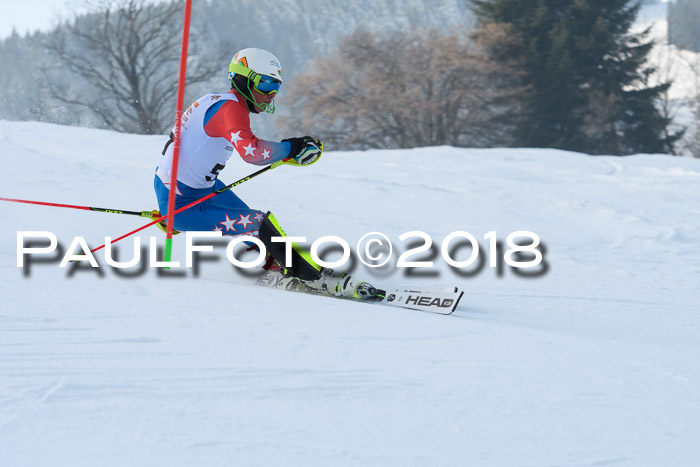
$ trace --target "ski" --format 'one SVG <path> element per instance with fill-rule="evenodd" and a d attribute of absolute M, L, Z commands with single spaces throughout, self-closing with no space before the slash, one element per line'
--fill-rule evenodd
<path fill-rule="evenodd" d="M 297 278 L 293 277 L 286 277 L 275 271 L 268 271 L 257 279 L 255 285 L 278 290 L 282 290 L 354 301 L 357 302 L 382 305 L 424 311 L 447 315 L 452 314 L 457 308 L 464 293 L 456 287 L 450 288 L 421 288 L 413 286 L 386 291 L 378 288 L 376 296 L 370 299 L 358 299 L 331 295 L 321 290 L 309 287 Z"/>
<path fill-rule="evenodd" d="M 388 305 L 425 311 L 446 315 L 452 314 L 457 308 L 464 292 L 455 287 L 449 290 L 422 289 L 411 287 L 412 288 L 397 289 L 393 291 L 386 292 L 385 297 L 380 303 Z"/>

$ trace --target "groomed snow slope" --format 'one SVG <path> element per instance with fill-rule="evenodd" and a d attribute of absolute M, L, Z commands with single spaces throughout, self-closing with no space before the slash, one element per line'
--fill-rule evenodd
<path fill-rule="evenodd" d="M 183 268 L 184 277 L 159 277 L 153 268 L 133 278 L 119 277 L 98 253 L 101 274 L 84 267 L 71 274 L 56 263 L 32 265 L 30 272 L 16 267 L 16 231 L 49 230 L 66 246 L 80 234 L 94 247 L 145 223 L 136 217 L 0 202 L 0 464 L 8 466 L 55 466 L 70 465 L 131 466 L 330 465 L 473 466 L 700 465 L 700 161 L 666 156 L 594 157 L 554 150 L 466 149 L 439 147 L 408 150 L 326 153 L 320 163 L 305 169 L 282 167 L 240 186 L 237 193 L 254 207 L 275 212 L 287 233 L 315 238 L 338 234 L 354 245 L 366 232 L 382 231 L 400 248 L 399 234 L 423 229 L 438 243 L 451 231 L 464 230 L 475 235 L 488 255 L 483 235 L 494 230 L 501 241 L 512 231 L 535 231 L 546 245 L 547 272 L 536 278 L 522 278 L 506 267 L 501 274 L 487 266 L 470 277 L 460 276 L 437 257 L 432 277 L 407 277 L 399 270 L 380 278 L 359 267 L 356 273 L 382 284 L 460 285 L 466 297 L 452 317 L 260 289 L 230 267 L 219 248 L 218 261 L 203 262 L 198 276 Z M 154 167 L 165 139 L 34 123 L 0 122 L 0 196 L 140 211 L 156 208 L 152 185 Z M 228 183 L 256 169 L 233 159 L 219 178 Z M 144 244 L 154 234 L 162 245 L 163 234 L 151 228 L 140 234 Z M 182 260 L 182 237 L 175 237 L 176 259 Z M 126 240 L 121 253 L 131 255 L 132 243 Z"/>

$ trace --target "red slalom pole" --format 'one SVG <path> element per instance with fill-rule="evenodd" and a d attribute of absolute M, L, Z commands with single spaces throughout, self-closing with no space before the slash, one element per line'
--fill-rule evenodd
<path fill-rule="evenodd" d="M 183 33 L 180 63 L 178 89 L 176 105 L 174 135 L 173 158 L 171 172 L 170 192 L 168 202 L 168 212 L 167 219 L 165 251 L 164 257 L 165 261 L 169 261 L 171 256 L 173 228 L 175 211 L 174 208 L 177 189 L 177 175 L 179 158 L 181 135 L 181 120 L 183 109 L 184 94 L 186 78 L 186 66 L 188 51 L 188 44 L 191 10 L 191 0 L 185 0 L 185 7 L 183 29 Z"/>

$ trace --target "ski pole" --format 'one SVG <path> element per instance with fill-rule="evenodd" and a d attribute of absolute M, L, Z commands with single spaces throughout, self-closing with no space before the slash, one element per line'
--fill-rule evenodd
<path fill-rule="evenodd" d="M 111 209 L 88 206 L 84 206 L 45 202 L 29 200 L 25 200 L 0 197 L 0 201 L 16 202 L 18 203 L 31 204 L 54 207 L 69 208 L 83 210 L 87 210 L 95 212 L 101 212 L 118 214 L 131 215 L 150 218 L 152 219 L 160 217 L 160 212 L 156 210 L 148 211 L 134 211 Z M 161 230 L 165 231 L 165 224 L 162 222 L 157 225 Z M 181 232 L 174 231 L 175 236 Z"/>
<path fill-rule="evenodd" d="M 174 211 L 173 215 L 177 214 L 218 195 L 243 183 L 263 173 L 279 166 L 285 163 L 288 159 L 284 159 L 274 163 L 243 178 L 209 194 L 193 202 Z M 166 214 L 143 226 L 119 237 L 111 241 L 112 244 L 117 242 L 142 230 L 162 221 L 168 217 Z M 90 251 L 93 253 L 105 247 L 104 244 Z"/>
<path fill-rule="evenodd" d="M 84 206 L 64 204 L 37 201 L 16 199 L 0 197 L 0 201 L 4 201 L 20 203 L 31 204 L 46 206 L 68 208 L 93 211 L 96 212 L 101 212 L 139 216 L 144 217 L 155 218 L 161 214 L 156 211 L 132 211 L 112 209 L 103 208 L 88 206 Z"/>

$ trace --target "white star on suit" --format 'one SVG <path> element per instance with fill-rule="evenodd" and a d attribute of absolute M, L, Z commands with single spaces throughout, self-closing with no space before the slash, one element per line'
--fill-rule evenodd
<path fill-rule="evenodd" d="M 244 229 L 245 230 L 249 224 L 253 224 L 254 222 L 250 220 L 251 213 L 246 216 L 242 216 L 244 215 L 240 214 L 240 217 L 236 224 L 243 225 Z"/>
<path fill-rule="evenodd" d="M 237 142 L 243 139 L 244 138 L 240 137 L 240 131 L 241 133 L 240 129 L 239 131 L 235 133 L 231 132 L 231 138 L 230 142 L 236 147 L 237 146 Z"/>
<path fill-rule="evenodd" d="M 254 150 L 256 149 L 258 149 L 251 144 L 250 142 L 248 146 L 244 146 L 245 153 L 246 157 L 248 155 L 255 157 Z"/>
<path fill-rule="evenodd" d="M 262 152 L 263 160 L 271 158 L 269 154 L 270 154 L 270 150 L 263 150 Z"/>
<path fill-rule="evenodd" d="M 234 228 L 235 221 L 230 219 L 226 213 L 226 220 L 218 223 L 221 224 L 225 226 L 226 227 L 226 231 L 233 230 L 234 232 L 238 231 Z"/>

